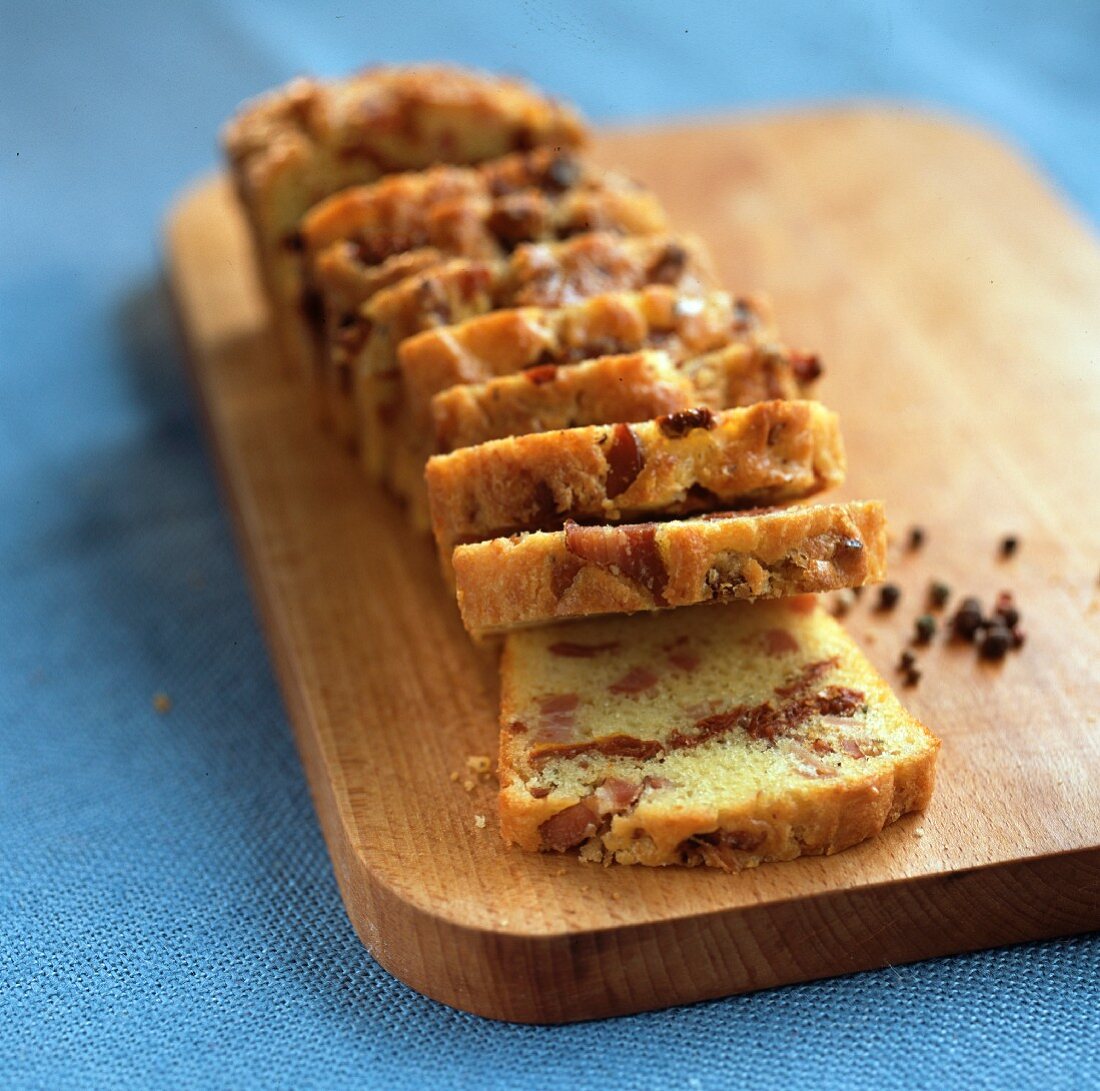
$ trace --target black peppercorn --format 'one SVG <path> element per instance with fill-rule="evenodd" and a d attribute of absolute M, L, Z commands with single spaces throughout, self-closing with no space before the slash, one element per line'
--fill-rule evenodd
<path fill-rule="evenodd" d="M 1020 615 L 1016 607 L 1012 593 L 1007 591 L 1003 591 L 997 595 L 994 608 L 994 612 L 1007 628 L 1012 629 L 1019 623 Z"/>
<path fill-rule="evenodd" d="M 914 526 L 910 528 L 908 539 L 908 546 L 910 550 L 918 550 L 925 543 L 925 532 L 923 528 L 919 526 Z"/>
<path fill-rule="evenodd" d="M 906 650 L 901 653 L 898 665 L 898 670 L 904 672 L 911 670 L 915 666 L 916 660 L 915 655 L 910 650 Z"/>
<path fill-rule="evenodd" d="M 952 620 L 952 628 L 955 636 L 966 641 L 972 641 L 976 633 L 984 624 L 979 599 L 972 597 L 966 597 L 961 603 Z"/>
<path fill-rule="evenodd" d="M 982 658 L 990 660 L 999 660 L 1003 658 L 1013 643 L 1012 633 L 1008 628 L 998 623 L 990 626 L 987 630 L 979 646 L 979 651 Z"/>
<path fill-rule="evenodd" d="M 921 671 L 913 666 L 906 671 L 903 681 L 907 687 L 913 687 L 918 684 L 922 676 Z"/>
<path fill-rule="evenodd" d="M 935 619 L 931 614 L 925 614 L 920 616 L 916 619 L 914 641 L 919 644 L 928 644 L 932 639 L 935 634 L 937 626 Z"/>
<path fill-rule="evenodd" d="M 901 594 L 900 588 L 895 584 L 887 583 L 880 588 L 877 608 L 881 611 L 888 611 L 894 609 L 900 600 Z"/>
<path fill-rule="evenodd" d="M 949 599 L 951 591 L 949 585 L 942 581 L 937 580 L 932 582 L 929 587 L 928 596 L 929 605 L 933 608 L 942 608 Z"/>
<path fill-rule="evenodd" d="M 1000 545 L 1000 553 L 1003 558 L 1008 558 L 1013 556 L 1017 551 L 1019 547 L 1019 540 L 1017 536 L 1013 535 L 1009 535 L 1002 538 Z"/>

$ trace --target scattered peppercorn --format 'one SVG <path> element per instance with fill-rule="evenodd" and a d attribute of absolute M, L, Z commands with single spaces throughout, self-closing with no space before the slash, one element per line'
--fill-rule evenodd
<path fill-rule="evenodd" d="M 923 614 L 916 619 L 914 641 L 919 644 L 928 644 L 932 639 L 936 632 L 937 626 L 935 618 L 929 614 Z"/>
<path fill-rule="evenodd" d="M 1002 538 L 1000 545 L 1000 553 L 1003 558 L 1010 558 L 1016 553 L 1019 547 L 1019 540 L 1017 536 L 1013 535 L 1009 535 Z"/>
<path fill-rule="evenodd" d="M 905 650 L 901 653 L 898 665 L 898 670 L 903 672 L 908 671 L 914 667 L 916 663 L 916 657 L 912 651 Z"/>
<path fill-rule="evenodd" d="M 1002 620 L 1005 626 L 1012 630 L 1019 623 L 1020 615 L 1016 607 L 1012 593 L 1008 591 L 1003 591 L 998 594 L 994 608 L 995 615 Z"/>
<path fill-rule="evenodd" d="M 925 532 L 923 528 L 919 526 L 914 526 L 909 530 L 908 543 L 908 548 L 913 551 L 920 549 L 923 545 L 925 541 Z"/>
<path fill-rule="evenodd" d="M 904 685 L 908 687 L 915 687 L 919 682 L 922 676 L 921 671 L 915 667 L 911 667 L 905 673 L 903 681 Z"/>
<path fill-rule="evenodd" d="M 895 608 L 901 597 L 901 590 L 896 584 L 890 583 L 886 583 L 880 588 L 877 609 L 881 611 L 889 611 Z"/>
<path fill-rule="evenodd" d="M 949 585 L 942 581 L 937 580 L 930 583 L 928 594 L 928 599 L 930 607 L 936 609 L 942 608 L 947 602 L 950 596 L 951 592 Z"/>
<path fill-rule="evenodd" d="M 998 623 L 990 626 L 985 633 L 979 646 L 979 651 L 982 658 L 990 660 L 999 660 L 1003 658 L 1013 643 L 1012 633 L 1008 628 Z"/>
<path fill-rule="evenodd" d="M 983 627 L 983 620 L 980 602 L 976 597 L 965 597 L 951 621 L 954 636 L 966 641 L 972 641 L 979 629 Z"/>

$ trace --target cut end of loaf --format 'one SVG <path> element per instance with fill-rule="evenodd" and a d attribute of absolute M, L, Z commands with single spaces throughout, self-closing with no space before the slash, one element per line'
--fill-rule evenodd
<path fill-rule="evenodd" d="M 506 840 L 528 851 L 579 851 L 583 858 L 626 864 L 700 864 L 735 870 L 774 860 L 837 852 L 878 833 L 888 822 L 927 805 L 932 791 L 939 741 L 906 711 L 842 628 L 811 600 L 737 605 L 706 611 L 679 611 L 644 618 L 601 620 L 512 634 L 502 656 L 501 829 Z"/>

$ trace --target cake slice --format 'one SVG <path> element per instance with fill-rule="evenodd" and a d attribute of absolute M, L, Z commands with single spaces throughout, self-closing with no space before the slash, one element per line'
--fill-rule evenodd
<path fill-rule="evenodd" d="M 382 292 L 361 309 L 356 322 L 368 334 L 352 365 L 361 421 L 361 449 L 365 467 L 372 476 L 384 477 L 389 452 L 418 426 L 408 419 L 401 395 L 396 355 L 400 342 L 428 329 L 452 325 L 501 308 L 532 306 L 560 307 L 606 292 L 637 290 L 652 284 L 664 284 L 685 292 L 702 292 L 716 282 L 710 259 L 699 240 L 661 235 L 623 237 L 601 231 L 586 233 L 559 243 L 521 245 L 509 258 L 490 263 L 458 259 L 438 266 Z M 417 432 L 415 436 L 422 463 L 431 451 L 430 439 Z"/>
<path fill-rule="evenodd" d="M 886 529 L 882 506 L 877 501 L 745 512 L 725 512 L 659 523 L 583 526 L 570 523 L 561 531 L 529 533 L 457 547 L 453 554 L 453 572 L 459 609 L 466 629 L 477 638 L 525 626 L 590 616 L 830 591 L 882 581 L 886 568 Z"/>
<path fill-rule="evenodd" d="M 288 355 L 295 361 L 305 358 L 310 346 L 298 309 L 302 286 L 297 251 L 299 220 L 311 206 L 337 190 L 393 172 L 427 167 L 436 162 L 474 163 L 541 146 L 570 149 L 585 141 L 584 125 L 573 111 L 547 98 L 523 83 L 450 66 L 379 67 L 330 84 L 301 78 L 246 105 L 226 127 L 222 138 L 238 193 L 251 226 L 273 316 Z"/>
<path fill-rule="evenodd" d="M 661 347 L 675 361 L 717 350 L 733 342 L 764 342 L 775 338 L 769 302 L 761 296 L 734 298 L 727 292 L 687 293 L 665 285 L 653 285 L 638 291 L 601 294 L 569 306 L 551 308 L 523 307 L 486 314 L 452 326 L 429 330 L 402 342 L 397 353 L 412 429 L 420 435 L 431 428 L 431 397 L 457 384 L 482 382 L 544 364 L 569 364 L 601 356 Z"/>
<path fill-rule="evenodd" d="M 431 406 L 436 452 L 443 453 L 505 437 L 591 425 L 641 421 L 702 405 L 718 411 L 766 400 L 805 398 L 822 371 L 817 358 L 775 345 L 732 344 L 718 351 L 676 363 L 667 353 L 657 350 L 598 358 L 567 367 L 544 365 L 482 383 L 456 385 L 432 397 Z"/>
<path fill-rule="evenodd" d="M 455 545 L 505 536 L 516 531 L 559 528 L 569 519 L 581 522 L 616 522 L 735 507 L 765 506 L 803 498 L 842 482 L 845 465 L 837 415 L 814 401 L 771 401 L 715 414 L 706 408 L 691 409 L 642 423 L 595 426 L 502 439 L 431 458 L 427 465 L 426 479 L 432 527 L 442 558 L 448 558 Z"/>
<path fill-rule="evenodd" d="M 805 855 L 835 853 L 873 836 L 904 814 L 926 808 L 932 794 L 939 741 L 907 712 L 839 624 L 809 598 L 590 621 L 516 632 L 505 641 L 501 670 L 500 813 L 503 839 L 527 851 L 579 851 L 583 860 L 649 865 L 702 864 L 732 871 Z"/>

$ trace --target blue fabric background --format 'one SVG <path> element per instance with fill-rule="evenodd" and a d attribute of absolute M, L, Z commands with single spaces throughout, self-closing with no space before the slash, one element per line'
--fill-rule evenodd
<path fill-rule="evenodd" d="M 388 976 L 363 952 L 345 919 L 196 425 L 159 276 L 160 219 L 178 188 L 215 163 L 214 132 L 241 99 L 303 70 L 335 74 L 368 61 L 444 57 L 523 73 L 572 98 L 598 119 L 874 95 L 933 103 L 995 127 L 1026 148 L 1094 222 L 1100 212 L 1100 4 L 1089 2 L 806 4 L 472 3 L 116 3 L 6 4 L 0 8 L 0 797 L 0 1086 L 49 1088 L 102 1086 L 423 1087 L 785 1087 L 1100 1086 L 1100 943 L 1094 936 L 985 953 L 568 1029 L 487 1023 L 423 999 Z M 154 691 L 172 695 L 169 715 L 152 711 Z"/>

